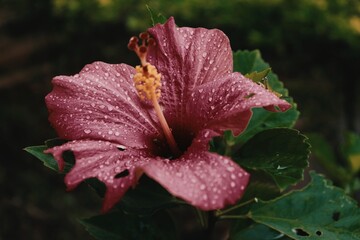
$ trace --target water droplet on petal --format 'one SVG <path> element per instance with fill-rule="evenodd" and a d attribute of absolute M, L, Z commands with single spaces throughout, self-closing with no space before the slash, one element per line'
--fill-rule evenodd
<path fill-rule="evenodd" d="M 236 169 L 234 167 L 230 166 L 226 168 L 228 169 L 227 170 L 230 172 L 234 171 Z"/>
<path fill-rule="evenodd" d="M 90 129 L 86 129 L 85 128 L 84 133 L 89 134 L 91 133 L 91 130 Z"/>

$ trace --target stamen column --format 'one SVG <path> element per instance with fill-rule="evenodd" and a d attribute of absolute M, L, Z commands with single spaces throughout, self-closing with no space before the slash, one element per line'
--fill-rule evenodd
<path fill-rule="evenodd" d="M 152 65 L 146 61 L 148 46 L 155 46 L 155 41 L 150 37 L 148 33 L 141 33 L 139 37 L 142 41 L 141 45 L 138 44 L 139 39 L 136 37 L 132 37 L 129 42 L 128 48 L 136 53 L 139 58 L 141 62 L 141 66 L 136 66 L 136 73 L 134 76 L 134 80 L 135 86 L 138 92 L 139 97 L 143 100 L 147 99 L 152 103 L 155 111 L 157 115 L 161 126 L 168 144 L 175 157 L 176 156 L 179 156 L 181 152 L 178 147 L 160 106 L 158 100 L 161 94 L 161 74 L 158 73 L 156 67 Z"/>

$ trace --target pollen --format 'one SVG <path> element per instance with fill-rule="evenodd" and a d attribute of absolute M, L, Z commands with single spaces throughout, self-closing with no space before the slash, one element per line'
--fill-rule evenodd
<path fill-rule="evenodd" d="M 159 103 L 159 99 L 161 94 L 161 74 L 157 71 L 156 67 L 151 64 L 147 61 L 147 55 L 149 47 L 155 46 L 157 42 L 147 33 L 145 32 L 140 34 L 139 37 L 133 37 L 129 39 L 128 48 L 136 53 L 139 58 L 141 62 L 141 66 L 136 66 L 135 69 L 136 73 L 133 79 L 135 87 L 141 100 L 149 100 L 152 104 L 154 108 L 156 114 L 158 118 L 168 144 L 172 152 L 174 157 L 180 156 L 181 152 L 178 147 L 171 130 L 165 118 Z M 140 44 L 139 38 L 142 42 Z"/>
<path fill-rule="evenodd" d="M 143 100 L 148 100 L 152 101 L 156 99 L 157 101 L 160 97 L 161 89 L 161 74 L 159 74 L 154 66 L 147 62 L 146 57 L 147 59 L 148 48 L 151 46 L 155 46 L 156 44 L 154 40 L 147 32 L 142 32 L 144 33 L 140 33 L 139 38 L 134 36 L 129 39 L 128 48 L 136 53 L 139 58 L 141 62 L 141 66 L 135 66 L 136 73 L 133 78 L 135 86 L 139 96 Z M 142 43 L 138 42 L 140 37 L 141 42 Z"/>
<path fill-rule="evenodd" d="M 136 73 L 133 78 L 136 90 L 137 90 L 139 97 L 143 100 L 147 99 L 148 100 L 152 101 L 154 99 L 158 100 L 160 98 L 161 92 L 161 74 L 158 73 L 156 68 L 154 66 L 149 63 L 148 63 L 144 66 L 137 66 L 135 67 Z"/>

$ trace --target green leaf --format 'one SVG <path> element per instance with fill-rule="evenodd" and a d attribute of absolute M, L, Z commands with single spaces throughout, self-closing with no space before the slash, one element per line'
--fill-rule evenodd
<path fill-rule="evenodd" d="M 330 145 L 326 140 L 324 137 L 319 134 L 315 133 L 307 133 L 306 135 L 309 139 L 309 143 L 311 144 L 312 148 L 312 154 L 313 154 L 322 161 L 327 161 L 332 163 L 335 164 L 337 163 L 336 158 L 334 151 Z"/>
<path fill-rule="evenodd" d="M 232 230 L 236 232 L 232 234 L 231 233 L 230 240 L 286 240 L 291 239 L 282 233 L 276 231 L 264 225 L 260 224 L 254 224 L 249 227 L 240 231 Z"/>
<path fill-rule="evenodd" d="M 289 186 L 296 183 L 303 178 L 304 169 L 308 166 L 307 160 L 310 153 L 309 150 L 310 145 L 306 141 L 307 138 L 296 130 L 284 128 L 276 128 L 274 129 L 266 130 L 257 134 L 247 142 L 243 146 L 233 157 L 240 165 L 255 171 L 260 171 L 270 175 L 281 190 L 283 190 Z"/>
<path fill-rule="evenodd" d="M 237 141 L 244 143 L 245 142 L 257 133 L 266 129 L 270 129 L 276 127 L 292 127 L 295 123 L 299 116 L 299 113 L 296 108 L 296 104 L 288 95 L 288 90 L 284 88 L 283 84 L 273 72 L 269 72 L 267 76 L 268 82 L 271 89 L 281 94 L 283 98 L 287 101 L 292 104 L 292 108 L 285 112 L 270 112 L 264 109 L 260 108 L 253 109 L 253 115 L 247 128 L 238 138 Z M 240 72 L 245 75 L 251 75 L 255 72 L 264 74 L 266 70 L 270 68 L 269 64 L 264 61 L 261 57 L 261 53 L 257 50 L 251 51 L 244 50 L 246 51 L 238 51 L 233 54 L 234 66 L 234 71 Z"/>
<path fill-rule="evenodd" d="M 44 153 L 45 150 L 49 148 L 48 147 L 44 145 L 40 145 L 42 146 L 31 146 L 24 149 L 26 151 L 31 154 L 37 158 L 42 161 L 45 166 L 55 171 L 59 172 L 58 165 L 56 161 L 51 154 Z"/>
<path fill-rule="evenodd" d="M 159 240 L 176 239 L 176 231 L 172 219 L 164 212 L 147 218 L 126 214 L 119 211 L 115 211 L 107 214 L 96 216 L 86 219 L 80 221 L 85 227 L 88 232 L 94 237 L 99 240 L 136 240 L 140 239 Z"/>
<path fill-rule="evenodd" d="M 158 183 L 147 177 L 143 176 L 140 180 L 136 187 L 136 188 L 128 190 L 124 197 L 121 199 L 120 206 L 122 210 L 128 213 L 132 213 L 143 216 L 153 214 L 161 209 L 173 206 L 176 204 L 183 203 L 182 201 L 177 199 L 171 195 L 162 187 Z"/>
<path fill-rule="evenodd" d="M 161 13 L 155 14 L 154 13 L 154 12 L 150 7 L 149 5 L 146 5 L 148 11 L 150 15 L 152 23 L 152 26 L 154 26 L 158 23 L 164 24 L 167 20 L 165 16 L 164 17 Z"/>
<path fill-rule="evenodd" d="M 45 166 L 55 171 L 60 173 L 60 172 L 58 166 L 57 162 L 52 155 L 53 154 L 44 153 L 44 151 L 48 149 L 50 145 L 51 147 L 61 145 L 62 140 L 54 139 L 53 139 L 45 141 L 46 145 L 34 146 L 26 147 L 24 150 L 31 154 L 37 158 L 42 161 Z M 70 151 L 66 151 L 63 153 L 64 165 L 64 171 L 62 172 L 61 173 L 66 173 L 70 171 L 73 166 L 75 161 L 73 153 Z M 55 141 L 58 144 L 54 145 Z"/>
<path fill-rule="evenodd" d="M 343 190 L 334 186 L 322 176 L 313 172 L 311 173 L 312 181 L 305 189 L 291 192 L 271 201 L 262 201 L 252 205 L 250 212 L 248 213 L 248 217 L 257 222 L 268 226 L 292 238 L 301 240 L 305 239 L 312 240 L 320 239 L 333 240 L 360 240 L 360 210 L 355 201 L 345 194 Z"/>
<path fill-rule="evenodd" d="M 330 145 L 322 135 L 314 133 L 307 134 L 305 135 L 309 138 L 309 142 L 312 147 L 312 153 L 316 158 L 316 159 L 322 166 L 325 169 L 328 176 L 331 176 L 331 179 L 335 179 L 337 183 L 341 183 L 344 186 L 351 181 L 351 174 L 349 174 L 348 170 L 343 167 L 337 162 L 336 157 L 334 151 Z"/>
<path fill-rule="evenodd" d="M 352 172 L 357 173 L 360 169 L 360 135 L 358 135 L 354 133 L 348 132 L 345 137 L 346 140 L 344 146 L 342 147 L 343 153 L 345 157 L 348 161 L 350 166 L 351 166 Z"/>
<path fill-rule="evenodd" d="M 254 81 L 255 82 L 259 83 L 263 81 L 271 71 L 271 68 L 268 68 L 264 70 L 259 72 L 257 71 L 252 72 L 245 75 L 245 77 L 246 77 Z"/>
<path fill-rule="evenodd" d="M 265 174 L 261 171 L 254 171 L 248 170 L 249 174 L 250 172 L 251 180 L 247 187 L 244 195 L 241 199 L 240 204 L 245 201 L 248 201 L 255 198 L 263 200 L 269 200 L 279 196 L 280 195 L 280 191 L 277 185 L 276 185 L 271 177 Z"/>
<path fill-rule="evenodd" d="M 218 136 L 213 138 L 209 143 L 211 152 L 215 152 L 221 155 L 227 156 L 231 156 L 233 151 L 233 147 L 235 147 L 236 143 L 236 138 L 233 136 L 232 131 L 228 130 L 226 132 L 225 130 L 223 136 Z"/>

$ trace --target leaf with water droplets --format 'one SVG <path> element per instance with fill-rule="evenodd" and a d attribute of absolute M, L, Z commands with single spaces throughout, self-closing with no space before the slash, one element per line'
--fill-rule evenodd
<path fill-rule="evenodd" d="M 299 116 L 299 112 L 297 111 L 296 104 L 293 100 L 288 94 L 288 90 L 284 88 L 283 84 L 273 72 L 269 72 L 267 75 L 268 83 L 272 90 L 282 95 L 282 98 L 289 102 L 293 107 L 285 112 L 270 112 L 266 110 L 261 108 L 253 109 L 253 115 L 248 125 L 246 130 L 241 134 L 237 140 L 242 143 L 246 142 L 249 139 L 257 133 L 263 130 L 278 127 L 292 127 L 295 123 Z M 259 73 L 264 72 L 270 68 L 269 64 L 264 61 L 261 56 L 260 52 L 258 50 L 250 51 L 244 50 L 246 51 L 238 51 L 233 54 L 234 66 L 234 71 L 238 71 L 245 75 L 248 74 L 252 75 L 255 71 Z"/>
<path fill-rule="evenodd" d="M 255 171 L 263 172 L 271 176 L 280 189 L 284 191 L 288 186 L 296 183 L 303 178 L 304 169 L 308 166 L 307 160 L 310 152 L 309 149 L 310 145 L 306 142 L 307 138 L 296 130 L 284 128 L 279 128 L 262 131 L 256 135 L 242 146 L 242 148 L 233 154 L 233 158 L 242 166 Z"/>
<path fill-rule="evenodd" d="M 343 190 L 334 186 L 322 176 L 313 172 L 311 173 L 312 181 L 305 189 L 291 192 L 271 201 L 261 201 L 252 205 L 251 209 L 247 216 L 256 222 L 266 225 L 294 239 L 302 240 L 303 239 L 315 240 L 319 239 L 336 240 L 360 240 L 360 210 L 355 201 L 345 194 Z"/>

